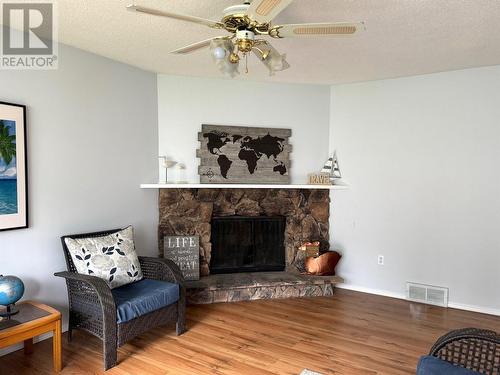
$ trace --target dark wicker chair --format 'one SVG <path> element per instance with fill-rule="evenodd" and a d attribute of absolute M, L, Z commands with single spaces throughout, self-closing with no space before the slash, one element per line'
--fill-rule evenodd
<path fill-rule="evenodd" d="M 115 302 L 110 289 L 105 281 L 97 277 L 77 273 L 70 254 L 64 240 L 66 238 L 79 238 L 98 237 L 114 233 L 121 229 L 66 236 L 61 238 L 68 271 L 55 273 L 55 276 L 66 278 L 69 303 L 69 317 L 68 340 L 71 340 L 72 329 L 77 328 L 82 329 L 98 337 L 103 341 L 104 369 L 109 369 L 117 364 L 117 348 L 139 335 L 155 327 L 169 323 L 176 323 L 176 332 L 178 336 L 185 331 L 185 317 L 186 295 L 184 279 L 178 267 L 171 261 L 167 259 L 138 256 L 141 266 L 144 278 L 167 281 L 179 284 L 180 297 L 178 302 L 123 323 L 117 325 L 117 314 Z"/>
<path fill-rule="evenodd" d="M 471 328 L 466 328 L 452 331 L 438 339 L 430 351 L 430 355 L 464 368 L 484 374 L 495 375 L 500 375 L 500 335 L 494 331 Z"/>

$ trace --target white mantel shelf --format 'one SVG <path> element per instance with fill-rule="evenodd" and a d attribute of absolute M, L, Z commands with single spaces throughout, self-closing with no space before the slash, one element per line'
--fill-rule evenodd
<path fill-rule="evenodd" d="M 190 183 L 180 184 L 169 183 L 165 184 L 141 184 L 140 189 L 180 189 L 178 188 L 190 189 L 194 188 L 199 189 L 315 189 L 338 190 L 343 190 L 348 189 L 348 185 L 341 183 L 333 185 L 324 185 L 302 184 L 287 184 L 283 185 L 273 184 L 210 184 Z"/>

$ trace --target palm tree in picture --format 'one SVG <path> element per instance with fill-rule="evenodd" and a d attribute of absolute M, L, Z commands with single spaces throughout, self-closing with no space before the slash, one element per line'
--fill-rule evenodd
<path fill-rule="evenodd" d="M 16 150 L 15 135 L 9 135 L 9 128 L 6 124 L 4 120 L 0 120 L 0 160 L 4 160 L 6 167 L 10 164 L 12 160 L 16 155 Z"/>

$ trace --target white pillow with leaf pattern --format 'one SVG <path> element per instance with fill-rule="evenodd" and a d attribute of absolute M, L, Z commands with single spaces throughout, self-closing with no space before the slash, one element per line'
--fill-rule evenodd
<path fill-rule="evenodd" d="M 130 226 L 117 232 L 107 235 L 98 237 L 78 238 L 65 238 L 65 242 L 78 273 L 96 276 L 103 279 L 107 282 L 111 289 L 137 281 L 141 280 L 143 276 L 133 240 L 133 228 Z"/>

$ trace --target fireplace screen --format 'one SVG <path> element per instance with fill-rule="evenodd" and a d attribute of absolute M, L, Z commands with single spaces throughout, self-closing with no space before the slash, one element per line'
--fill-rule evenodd
<path fill-rule="evenodd" d="M 234 216 L 230 217 L 212 218 L 212 231 L 211 235 L 212 249 L 210 265 L 210 274 L 223 273 L 271 271 L 282 271 L 285 267 L 285 259 L 284 236 L 286 221 L 285 217 L 266 217 L 262 216 L 256 217 L 245 217 Z"/>

